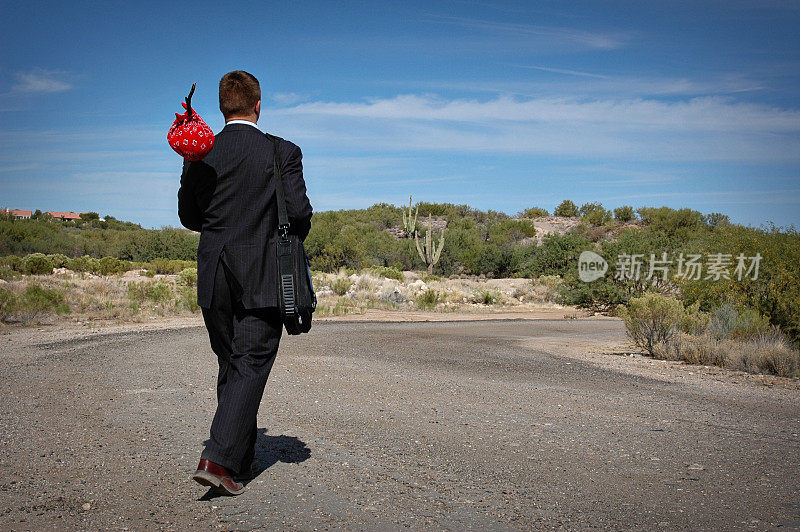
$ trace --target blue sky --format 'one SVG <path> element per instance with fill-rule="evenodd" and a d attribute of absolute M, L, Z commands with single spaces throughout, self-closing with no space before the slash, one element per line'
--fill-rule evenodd
<path fill-rule="evenodd" d="M 532 205 L 551 209 L 566 197 L 578 202 L 601 201 L 606 207 L 662 205 L 728 213 L 734 221 L 756 226 L 768 223 L 800 225 L 800 1 L 650 1 L 594 2 L 283 2 L 84 2 L 0 2 L 0 206 L 27 209 L 94 211 L 151 226 L 178 225 L 175 200 L 182 159 L 168 147 L 164 136 L 192 82 L 198 83 L 193 105 L 216 132 L 224 125 L 217 107 L 217 81 L 227 70 L 246 69 L 261 80 L 263 105 L 259 127 L 301 145 L 309 196 L 316 211 L 366 207 L 378 201 L 403 205 L 413 193 L 415 201 L 450 202 L 513 213 Z"/>

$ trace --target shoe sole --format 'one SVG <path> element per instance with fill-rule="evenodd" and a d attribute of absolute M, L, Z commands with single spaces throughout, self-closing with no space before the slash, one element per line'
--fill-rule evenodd
<path fill-rule="evenodd" d="M 227 487 L 214 475 L 205 471 L 197 470 L 191 478 L 201 485 L 209 487 L 217 494 L 236 496 L 244 492 L 244 486 L 239 490 L 232 490 Z"/>

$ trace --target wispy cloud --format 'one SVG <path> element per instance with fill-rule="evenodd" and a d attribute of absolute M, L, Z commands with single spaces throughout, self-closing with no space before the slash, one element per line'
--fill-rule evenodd
<path fill-rule="evenodd" d="M 563 74 L 582 77 L 587 77 L 601 79 L 609 79 L 609 76 L 573 70 L 549 67 L 538 66 L 534 65 L 518 65 L 522 68 L 533 69 L 553 73 Z"/>
<path fill-rule="evenodd" d="M 493 151 L 537 155 L 666 160 L 800 160 L 800 110 L 778 108 L 761 104 L 741 103 L 718 97 L 696 98 L 680 101 L 664 101 L 640 98 L 591 100 L 558 98 L 523 99 L 500 97 L 484 101 L 471 99 L 447 99 L 431 96 L 401 95 L 396 97 L 359 102 L 309 102 L 287 108 L 271 110 L 272 118 L 298 138 L 311 141 L 324 139 L 329 145 L 332 139 L 340 146 L 387 150 L 396 153 L 410 150 L 476 152 Z"/>
<path fill-rule="evenodd" d="M 65 73 L 60 71 L 40 69 L 38 68 L 27 72 L 19 72 L 15 74 L 16 82 L 12 87 L 13 91 L 20 93 L 38 94 L 39 93 L 52 93 L 65 91 L 72 88 L 71 84 L 63 80 Z"/>
<path fill-rule="evenodd" d="M 277 93 L 273 93 L 271 97 L 273 101 L 280 105 L 292 105 L 300 102 L 305 99 L 302 95 L 292 92 L 281 92 Z"/>
<path fill-rule="evenodd" d="M 590 49 L 611 50 L 623 47 L 632 37 L 632 33 L 618 32 L 598 32 L 562 27 L 519 23 L 499 22 L 452 16 L 430 15 L 424 20 L 428 22 L 458 26 L 472 30 L 485 31 L 515 37 L 531 37 L 547 39 L 551 43 L 566 43 Z"/>
<path fill-rule="evenodd" d="M 526 76 L 526 80 L 411 80 L 382 80 L 376 84 L 386 86 L 409 87 L 424 91 L 453 91 L 515 96 L 521 98 L 565 97 L 603 99 L 628 99 L 636 97 L 689 97 L 733 95 L 764 90 L 768 88 L 764 82 L 752 80 L 741 74 L 706 75 L 701 79 L 686 77 L 642 77 L 593 73 L 552 67 L 511 64 L 516 68 L 567 75 L 554 77 L 545 75 L 534 77 Z"/>

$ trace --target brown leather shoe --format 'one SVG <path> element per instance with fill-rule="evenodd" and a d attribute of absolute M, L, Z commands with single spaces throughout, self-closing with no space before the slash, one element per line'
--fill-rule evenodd
<path fill-rule="evenodd" d="M 201 459 L 197 469 L 192 478 L 200 484 L 204 486 L 209 486 L 218 494 L 234 496 L 243 493 L 244 489 L 244 485 L 235 481 L 229 471 L 223 467 L 206 459 Z"/>

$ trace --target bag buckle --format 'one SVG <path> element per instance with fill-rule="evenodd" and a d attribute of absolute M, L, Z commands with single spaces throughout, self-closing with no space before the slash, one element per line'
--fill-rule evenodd
<path fill-rule="evenodd" d="M 289 223 L 285 224 L 279 225 L 279 233 L 281 237 L 282 240 L 288 240 L 288 235 Z"/>

